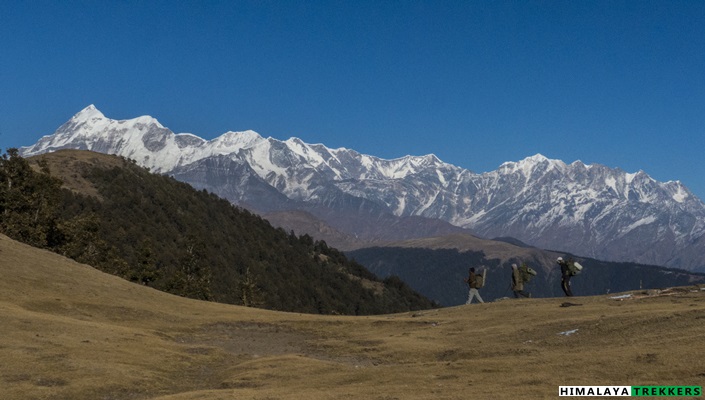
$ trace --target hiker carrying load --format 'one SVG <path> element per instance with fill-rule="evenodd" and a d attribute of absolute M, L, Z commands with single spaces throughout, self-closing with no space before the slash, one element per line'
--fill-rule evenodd
<path fill-rule="evenodd" d="M 570 279 L 575 275 L 579 274 L 582 270 L 582 266 L 578 263 L 569 258 L 566 262 L 562 257 L 558 257 L 556 262 L 560 265 L 561 271 L 561 287 L 565 294 L 565 295 L 569 297 L 573 296 L 570 283 Z"/>
<path fill-rule="evenodd" d="M 511 288 L 516 298 L 522 297 L 531 298 L 531 293 L 524 291 L 524 284 L 528 283 L 536 274 L 536 271 L 529 267 L 523 262 L 520 268 L 516 264 L 512 264 L 512 284 Z"/>
<path fill-rule="evenodd" d="M 475 274 L 475 268 L 469 268 L 469 274 L 468 278 L 463 279 L 469 286 L 469 292 L 468 299 L 466 304 L 470 304 L 475 296 L 480 303 L 485 303 L 484 302 L 479 293 L 478 289 L 484 286 L 485 274 Z"/>

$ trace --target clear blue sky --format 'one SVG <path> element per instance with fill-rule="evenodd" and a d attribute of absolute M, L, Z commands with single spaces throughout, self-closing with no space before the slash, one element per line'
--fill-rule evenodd
<path fill-rule="evenodd" d="M 444 161 L 478 172 L 494 170 L 504 161 L 516 161 L 537 153 L 568 162 L 598 163 L 632 172 L 643 170 L 659 181 L 680 180 L 705 200 L 705 1 L 580 1 L 264 1 L 40 1 L 0 0 L 0 148 L 33 144 L 89 104 L 94 104 L 108 117 L 120 120 L 150 114 L 175 132 L 190 132 L 209 139 L 230 130 L 251 130 L 283 140 L 296 135 L 307 142 L 347 148 L 386 158 L 433 153 Z"/>

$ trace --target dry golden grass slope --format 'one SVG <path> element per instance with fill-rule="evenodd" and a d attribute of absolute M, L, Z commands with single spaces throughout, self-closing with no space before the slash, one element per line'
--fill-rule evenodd
<path fill-rule="evenodd" d="M 0 399 L 467 399 L 543 399 L 557 397 L 558 385 L 702 385 L 705 380 L 705 291 L 697 287 L 675 289 L 656 296 L 637 296 L 621 301 L 605 296 L 571 298 L 581 306 L 560 307 L 566 298 L 498 302 L 414 313 L 368 317 L 317 316 L 275 312 L 183 299 L 127 282 L 56 255 L 29 247 L 0 235 Z M 577 329 L 572 335 L 559 334 Z"/>

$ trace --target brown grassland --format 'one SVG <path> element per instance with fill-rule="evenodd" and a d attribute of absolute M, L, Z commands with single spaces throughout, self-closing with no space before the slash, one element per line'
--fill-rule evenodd
<path fill-rule="evenodd" d="M 611 296 L 575 297 L 569 301 L 580 306 L 561 307 L 566 298 L 511 300 L 411 313 L 363 317 L 322 316 L 277 312 L 184 299 L 136 285 L 43 250 L 32 248 L 0 236 L 0 399 L 179 399 L 543 399 L 557 397 L 558 385 L 702 385 L 705 381 L 705 291 L 701 287 L 675 288 L 653 296 L 635 292 L 631 299 L 617 300 Z M 559 334 L 577 329 L 572 335 Z"/>

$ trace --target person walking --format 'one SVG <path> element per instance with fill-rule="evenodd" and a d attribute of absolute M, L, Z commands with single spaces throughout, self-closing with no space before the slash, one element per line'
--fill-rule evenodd
<path fill-rule="evenodd" d="M 570 297 L 573 296 L 570 283 L 570 278 L 573 276 L 569 268 L 569 261 L 565 261 L 562 257 L 558 257 L 557 262 L 561 269 L 561 287 L 566 296 Z"/>
<path fill-rule="evenodd" d="M 512 264 L 512 291 L 514 292 L 515 298 L 519 298 L 521 296 L 527 298 L 531 297 L 530 293 L 524 292 L 524 279 L 517 265 L 518 264 Z"/>
<path fill-rule="evenodd" d="M 480 303 L 484 303 L 484 302 L 479 293 L 477 283 L 477 276 L 475 272 L 475 268 L 470 267 L 469 272 L 469 277 L 463 280 L 469 285 L 469 292 L 468 299 L 466 304 L 471 304 L 473 299 L 475 296 Z"/>

